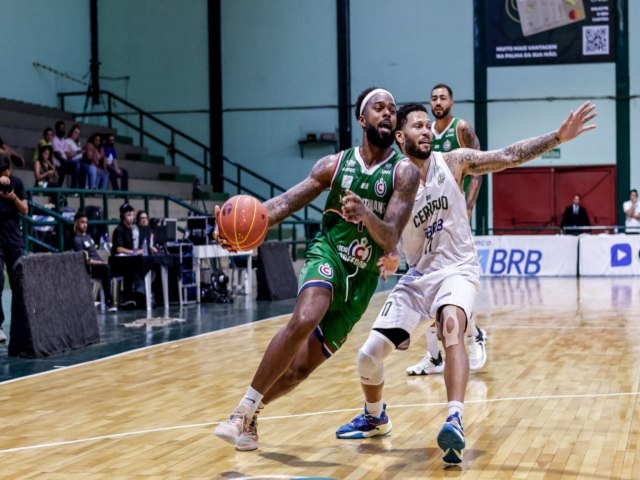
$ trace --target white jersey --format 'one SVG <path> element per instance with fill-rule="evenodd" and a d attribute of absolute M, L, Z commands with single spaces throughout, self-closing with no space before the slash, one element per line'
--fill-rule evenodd
<path fill-rule="evenodd" d="M 633 206 L 632 217 L 628 217 L 626 217 L 625 222 L 626 232 L 636 233 L 640 232 L 640 220 L 633 218 L 633 216 L 640 214 L 640 202 L 636 202 Z M 632 202 L 629 200 L 623 203 L 623 209 L 626 213 L 626 211 L 632 208 Z"/>
<path fill-rule="evenodd" d="M 468 219 L 465 197 L 440 152 L 432 152 L 430 164 L 426 177 L 426 184 L 421 184 L 417 193 L 411 217 L 402 234 L 402 246 L 408 265 L 418 273 L 424 274 L 443 269 L 461 270 L 479 276 L 479 263 Z"/>

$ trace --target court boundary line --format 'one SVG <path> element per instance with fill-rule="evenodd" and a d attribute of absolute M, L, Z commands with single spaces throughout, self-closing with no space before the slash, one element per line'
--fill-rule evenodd
<path fill-rule="evenodd" d="M 250 322 L 196 335 L 165 342 L 158 344 L 146 346 L 107 356 L 96 359 L 67 366 L 56 366 L 50 370 L 7 380 L 0 382 L 0 387 L 6 384 L 13 383 L 23 380 L 41 376 L 48 374 L 95 363 L 150 349 L 162 347 L 168 345 L 211 335 L 232 331 L 235 329 L 239 329 L 269 321 L 280 319 L 293 314 L 293 310 L 292 312 Z M 382 291 L 374 294 L 373 298 L 384 294 L 388 296 L 389 291 Z"/>
<path fill-rule="evenodd" d="M 157 348 L 189 340 L 227 332 L 248 327 L 265 322 L 276 320 L 293 314 L 293 312 L 250 322 L 196 335 L 138 348 L 88 361 L 66 366 L 55 366 L 50 370 L 45 371 L 10 379 L 0 382 L 0 388 L 4 385 L 57 372 L 72 368 L 75 368 L 139 352 L 150 349 Z M 551 325 L 547 326 L 543 325 L 493 325 L 487 330 L 506 329 L 565 329 L 571 327 L 570 325 L 563 326 L 557 325 Z M 613 330 L 629 328 L 628 326 L 613 327 L 609 326 L 601 327 L 580 326 L 581 329 Z M 372 298 L 383 295 L 388 295 L 390 291 L 382 291 L 375 294 Z"/>
<path fill-rule="evenodd" d="M 158 348 L 177 343 L 226 332 L 269 321 L 280 319 L 292 314 L 288 313 L 251 322 L 221 329 L 192 336 L 164 342 L 158 344 L 150 345 L 103 357 L 96 359 L 67 366 L 56 366 L 50 370 L 45 371 L 7 380 L 0 382 L 0 387 L 7 384 L 12 383 L 61 371 L 108 360 L 150 349 Z"/>
<path fill-rule="evenodd" d="M 0 455 L 10 453 L 54 447 L 122 438 L 168 431 L 194 428 L 209 427 L 223 423 L 220 421 L 171 426 L 110 434 L 64 441 L 52 442 L 5 449 L 0 449 Z M 465 401 L 465 404 L 488 404 L 512 401 L 532 401 L 558 399 L 589 399 L 640 396 L 640 391 L 626 392 L 594 394 L 567 394 L 496 398 L 492 399 L 470 400 Z M 296 414 L 265 417 L 261 417 L 260 421 L 297 418 L 340 413 L 359 412 L 362 408 L 349 408 Z M 431 403 L 408 404 L 388 405 L 388 409 L 433 407 L 447 405 L 447 402 L 429 402 Z"/>

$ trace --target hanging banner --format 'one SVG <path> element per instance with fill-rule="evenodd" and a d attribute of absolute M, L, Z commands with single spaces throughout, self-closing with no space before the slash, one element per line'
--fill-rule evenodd
<path fill-rule="evenodd" d="M 615 62 L 615 0 L 486 0 L 485 29 L 487 40 L 486 64 L 490 67 L 495 66 L 550 65 L 559 64 Z"/>

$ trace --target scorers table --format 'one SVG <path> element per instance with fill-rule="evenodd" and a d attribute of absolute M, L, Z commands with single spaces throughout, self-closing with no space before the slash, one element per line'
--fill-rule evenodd
<path fill-rule="evenodd" d="M 247 261 L 246 268 L 240 270 L 245 270 L 243 289 L 246 295 L 252 295 L 253 287 L 252 257 L 254 250 L 233 253 L 228 251 L 216 244 L 210 244 L 208 245 L 193 245 L 194 266 L 195 266 L 196 285 L 200 286 L 201 276 L 201 260 L 216 258 L 226 258 L 238 256 L 247 256 Z M 201 302 L 201 289 L 197 288 L 197 303 Z"/>

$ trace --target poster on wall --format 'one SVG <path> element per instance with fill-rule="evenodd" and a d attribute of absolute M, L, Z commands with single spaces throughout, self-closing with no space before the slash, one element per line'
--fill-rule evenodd
<path fill-rule="evenodd" d="M 615 62 L 615 0 L 486 0 L 486 10 L 485 26 L 487 39 L 486 66 L 512 66 Z"/>

